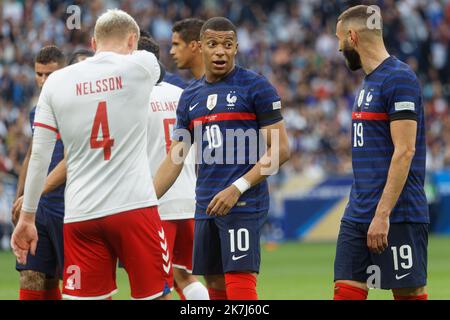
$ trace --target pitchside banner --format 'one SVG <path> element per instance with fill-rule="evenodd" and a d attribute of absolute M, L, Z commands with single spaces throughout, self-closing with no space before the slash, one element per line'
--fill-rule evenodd
<path fill-rule="evenodd" d="M 431 220 L 432 231 L 439 234 L 450 234 L 450 168 L 445 170 L 437 171 L 432 174 L 432 178 L 436 197 L 435 203 L 431 207 L 430 213 L 432 222 Z"/>
<path fill-rule="evenodd" d="M 281 222 L 283 230 L 283 240 L 322 241 L 335 241 L 337 238 L 341 218 L 347 205 L 352 181 L 352 175 L 347 176 L 334 176 L 312 182 L 305 182 L 309 187 L 300 186 L 296 192 L 292 192 L 282 200 L 282 213 L 279 219 Z M 425 187 L 430 208 L 431 232 L 439 234 L 450 234 L 450 169 L 427 173 L 427 179 Z"/>
<path fill-rule="evenodd" d="M 347 203 L 352 181 L 352 176 L 337 176 L 333 177 L 328 177 L 323 180 L 318 181 L 307 189 L 302 191 L 294 197 L 289 197 L 284 200 L 284 231 L 285 239 L 290 240 L 299 239 L 303 240 L 318 241 L 335 240 L 338 234 L 340 219 L 342 216 Z"/>

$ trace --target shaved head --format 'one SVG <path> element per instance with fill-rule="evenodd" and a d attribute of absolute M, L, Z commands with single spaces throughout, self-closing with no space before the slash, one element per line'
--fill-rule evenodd
<path fill-rule="evenodd" d="M 344 32 L 348 32 L 349 30 L 353 30 L 359 34 L 361 38 L 372 38 L 376 37 L 382 39 L 382 33 L 383 25 L 382 18 L 379 7 L 375 6 L 358 5 L 350 8 L 343 12 L 338 18 L 338 23 L 340 22 L 342 28 Z"/>

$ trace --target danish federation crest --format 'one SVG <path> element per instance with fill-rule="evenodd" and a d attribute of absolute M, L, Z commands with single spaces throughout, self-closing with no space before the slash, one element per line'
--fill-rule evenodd
<path fill-rule="evenodd" d="M 217 102 L 218 95 L 216 94 L 211 94 L 213 95 L 209 95 L 207 99 L 207 107 L 210 111 L 211 110 L 216 106 Z"/>
<path fill-rule="evenodd" d="M 364 88 L 362 91 L 361 89 L 358 99 L 358 106 L 359 108 L 362 104 L 365 92 Z"/>

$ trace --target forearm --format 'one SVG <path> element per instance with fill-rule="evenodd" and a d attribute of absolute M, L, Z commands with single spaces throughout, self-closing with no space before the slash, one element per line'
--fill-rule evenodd
<path fill-rule="evenodd" d="M 388 173 L 387 181 L 381 197 L 377 207 L 377 214 L 384 216 L 390 216 L 392 210 L 395 206 L 402 191 L 406 182 L 409 172 L 414 152 L 403 150 L 401 151 L 394 151 Z"/>
<path fill-rule="evenodd" d="M 159 200 L 170 188 L 175 182 L 181 171 L 183 167 L 183 164 L 176 164 L 171 160 L 169 154 L 161 164 L 157 171 L 157 172 L 153 180 L 156 195 Z"/>
<path fill-rule="evenodd" d="M 65 159 L 62 159 L 58 164 L 50 173 L 47 177 L 45 183 L 43 191 L 43 194 L 49 193 L 64 184 L 66 180 L 66 163 Z"/>
<path fill-rule="evenodd" d="M 287 146 L 282 146 L 277 150 L 273 150 L 273 148 L 269 147 L 266 152 L 261 158 L 243 177 L 246 180 L 250 183 L 250 187 L 256 185 L 263 181 L 269 176 L 277 173 L 280 167 L 288 160 L 290 156 L 288 147 Z"/>
<path fill-rule="evenodd" d="M 27 153 L 23 162 L 22 165 L 18 179 L 17 186 L 16 195 L 16 199 L 17 199 L 23 195 L 24 191 L 25 184 L 25 180 L 27 173 L 29 162 L 31 155 L 31 143 L 30 145 L 27 152 Z"/>
<path fill-rule="evenodd" d="M 24 203 L 23 201 L 22 211 L 29 213 L 35 213 L 43 190 L 46 177 L 56 139 L 55 133 L 45 128 L 36 127 L 33 139 L 33 146 L 25 182 Z"/>

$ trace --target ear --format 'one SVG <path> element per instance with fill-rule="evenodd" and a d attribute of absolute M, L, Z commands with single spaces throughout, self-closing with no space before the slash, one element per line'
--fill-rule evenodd
<path fill-rule="evenodd" d="M 197 41 L 197 46 L 200 53 L 202 53 L 202 45 L 201 41 Z"/>
<path fill-rule="evenodd" d="M 127 48 L 131 51 L 137 50 L 138 38 L 137 34 L 133 33 L 131 33 L 128 38 L 127 47 Z"/>
<path fill-rule="evenodd" d="M 92 37 L 91 40 L 91 47 L 95 52 L 97 49 L 97 45 L 96 41 L 94 37 Z"/>
<path fill-rule="evenodd" d="M 238 51 L 239 43 L 236 43 L 236 49 L 234 55 L 237 55 Z"/>
<path fill-rule="evenodd" d="M 197 44 L 195 40 L 194 40 L 190 42 L 189 41 L 188 47 L 192 50 L 190 51 L 195 51 L 197 47 Z"/>
<path fill-rule="evenodd" d="M 349 42 L 352 47 L 356 47 L 358 43 L 358 35 L 356 31 L 351 29 L 350 28 L 348 32 Z"/>

